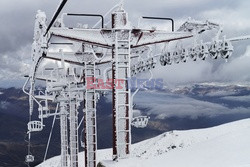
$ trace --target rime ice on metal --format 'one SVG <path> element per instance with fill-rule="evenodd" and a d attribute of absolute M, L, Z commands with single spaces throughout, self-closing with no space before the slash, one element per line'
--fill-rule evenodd
<path fill-rule="evenodd" d="M 224 38 L 220 39 L 222 29 L 220 25 L 209 21 L 203 22 L 189 19 L 181 26 L 177 32 L 171 32 L 162 30 L 133 28 L 128 18 L 128 13 L 123 9 L 123 5 L 118 5 L 111 14 L 111 24 L 110 28 L 86 28 L 89 26 L 67 27 L 64 23 L 64 18 L 76 15 L 64 13 L 61 18 L 55 20 L 58 16 L 61 10 L 67 1 L 63 0 L 52 20 L 51 24 L 46 25 L 46 16 L 44 12 L 38 11 L 36 17 L 34 33 L 34 41 L 32 45 L 32 68 L 27 80 L 23 88 L 24 92 L 29 96 L 30 112 L 28 127 L 28 154 L 26 157 L 26 163 L 31 163 L 35 160 L 30 149 L 31 133 L 42 131 L 44 126 L 43 120 L 51 116 L 60 118 L 61 150 L 61 167 L 77 167 L 79 162 L 79 158 L 85 158 L 85 167 L 96 167 L 97 133 L 96 105 L 101 94 L 111 90 L 113 102 L 113 160 L 117 160 L 129 157 L 130 153 L 131 139 L 131 126 L 138 128 L 142 128 L 146 127 L 150 118 L 146 116 L 133 117 L 133 98 L 139 89 L 132 94 L 129 85 L 129 77 L 139 75 L 137 74 L 150 72 L 152 77 L 152 69 L 157 68 L 157 57 L 162 66 L 187 62 L 190 58 L 193 62 L 199 59 L 205 60 L 209 57 L 216 59 L 220 58 L 227 59 L 232 55 L 233 49 L 232 42 L 243 39 L 248 39 L 249 36 L 228 39 Z M 218 31 L 212 42 L 197 41 L 201 34 L 214 29 Z M 165 45 L 159 54 L 153 55 L 151 45 L 161 45 Z M 36 80 L 44 81 L 46 88 L 45 90 L 38 90 L 36 86 Z M 34 103 L 38 103 L 38 120 L 33 120 L 34 107 Z M 85 157 L 78 157 L 79 147 L 79 142 L 84 147 L 85 153 Z M 193 43 L 189 46 L 185 47 L 179 44 L 187 39 L 192 39 Z M 177 41 L 177 45 L 172 51 L 168 48 L 167 44 L 173 41 Z M 54 61 L 56 65 L 53 67 L 47 67 L 43 65 L 47 60 Z M 51 135 L 50 135 L 44 159 L 46 159 L 48 149 Z M 97 90 L 97 86 L 104 85 L 109 85 L 110 89 L 99 87 Z M 79 112 L 83 112 L 83 117 L 79 120 Z M 56 110 L 52 110 L 52 104 L 57 105 Z M 27 84 L 30 83 L 29 92 L 26 91 Z M 83 105 L 83 111 L 78 111 L 81 104 Z M 95 27 L 100 23 L 98 22 Z"/>

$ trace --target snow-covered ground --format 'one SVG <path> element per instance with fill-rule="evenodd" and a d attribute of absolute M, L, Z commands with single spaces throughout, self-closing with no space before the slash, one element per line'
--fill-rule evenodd
<path fill-rule="evenodd" d="M 107 167 L 152 167 L 156 166 L 185 167 L 250 167 L 250 119 L 247 119 L 239 121 L 215 127 L 206 129 L 191 130 L 185 131 L 174 131 L 168 132 L 154 138 L 132 145 L 132 153 L 131 158 L 116 162 L 110 161 L 112 154 L 111 149 L 99 150 L 98 153 L 98 160 Z M 60 157 L 54 157 L 39 165 L 39 167 L 58 167 L 60 162 Z M 84 153 L 80 153 L 79 157 L 80 161 L 80 167 L 84 167 Z"/>
<path fill-rule="evenodd" d="M 4 92 L 0 92 L 0 95 L 4 94 L 2 93 Z"/>

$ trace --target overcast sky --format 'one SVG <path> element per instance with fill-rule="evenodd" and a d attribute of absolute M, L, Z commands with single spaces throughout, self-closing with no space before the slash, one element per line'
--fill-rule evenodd
<path fill-rule="evenodd" d="M 49 20 L 54 12 L 59 3 L 59 0 L 0 0 L 0 7 L 0 86 L 20 86 L 23 84 L 22 75 L 27 74 L 30 64 L 30 52 L 33 35 L 33 29 L 35 14 L 38 9 L 45 11 Z M 250 1 L 242 0 L 189 0 L 135 0 L 125 0 L 125 8 L 129 13 L 130 20 L 136 26 L 138 18 L 143 15 L 152 16 L 173 17 L 179 24 L 184 21 L 189 17 L 196 19 L 205 20 L 207 19 L 222 23 L 227 37 L 233 37 L 241 35 L 250 35 L 250 18 L 249 13 L 250 5 Z M 214 61 L 210 60 L 203 62 L 201 61 L 158 68 L 155 72 L 155 77 L 160 77 L 164 78 L 166 82 L 173 84 L 177 84 L 189 82 L 209 82 L 216 81 L 241 82 L 250 81 L 250 46 L 250 41 L 234 43 L 235 52 L 227 64 L 222 60 Z M 116 0 L 104 0 L 100 1 L 94 0 L 69 0 L 64 10 L 65 12 L 86 13 L 97 13 L 104 14 L 114 5 L 120 1 Z"/>

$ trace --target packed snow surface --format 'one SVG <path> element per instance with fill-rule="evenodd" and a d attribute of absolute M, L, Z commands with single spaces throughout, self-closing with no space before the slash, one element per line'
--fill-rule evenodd
<path fill-rule="evenodd" d="M 181 131 L 174 131 L 168 132 L 154 138 L 132 145 L 132 154 L 129 159 L 119 160 L 119 162 L 114 162 L 110 160 L 112 156 L 112 149 L 98 150 L 97 160 L 107 167 L 158 167 L 162 166 L 179 167 L 250 167 L 250 119 L 243 120 L 215 127 L 204 129 Z M 60 166 L 60 156 L 48 160 L 40 165 L 38 167 L 56 167 Z M 84 167 L 84 153 L 79 153 L 80 167 Z"/>

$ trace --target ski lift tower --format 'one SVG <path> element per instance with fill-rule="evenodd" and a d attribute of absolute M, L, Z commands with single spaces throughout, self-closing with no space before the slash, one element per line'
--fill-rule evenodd
<path fill-rule="evenodd" d="M 83 73 L 73 85 L 83 84 L 80 89 L 74 89 L 77 91 L 76 95 L 83 94 L 79 96 L 84 103 L 84 134 L 83 139 L 85 142 L 85 167 L 96 167 L 97 134 L 96 115 L 97 90 L 98 81 L 96 81 L 98 66 L 101 64 L 111 64 L 112 77 L 112 82 L 111 86 L 112 90 L 113 136 L 113 160 L 128 158 L 130 154 L 131 138 L 131 125 L 143 128 L 143 124 L 136 124 L 136 120 L 147 123 L 147 117 L 132 120 L 132 99 L 131 90 L 129 86 L 129 79 L 139 73 L 148 70 L 155 68 L 156 62 L 154 57 L 150 57 L 146 60 L 142 60 L 136 64 L 131 62 L 137 53 L 135 50 L 145 50 L 145 47 L 155 44 L 166 43 L 173 41 L 180 41 L 184 39 L 190 38 L 203 32 L 215 28 L 219 29 L 218 35 L 212 43 L 203 43 L 199 45 L 195 42 L 193 47 L 189 48 L 181 48 L 177 49 L 173 52 L 167 52 L 160 55 L 160 62 L 163 66 L 181 62 L 186 62 L 188 57 L 195 61 L 198 57 L 204 61 L 209 54 L 215 60 L 221 53 L 221 57 L 227 59 L 231 56 L 233 49 L 230 41 L 236 41 L 240 39 L 248 39 L 249 37 L 226 40 L 228 39 L 218 40 L 221 30 L 218 25 L 208 22 L 204 23 L 189 21 L 184 24 L 177 32 L 174 32 L 174 23 L 172 19 L 168 18 L 163 18 L 143 17 L 146 19 L 164 19 L 172 21 L 172 32 L 152 29 L 148 30 L 136 28 L 132 28 L 128 19 L 128 15 L 123 8 L 123 3 L 111 14 L 111 28 L 103 28 L 98 29 L 81 27 L 75 28 L 64 27 L 63 16 L 85 16 L 85 14 L 63 14 L 58 24 L 59 26 L 55 26 L 54 22 L 65 4 L 68 0 L 63 0 L 51 22 L 47 29 L 45 22 L 46 18 L 45 14 L 40 14 L 41 18 L 36 25 L 35 34 L 36 56 L 33 57 L 33 72 L 30 77 L 31 81 L 30 93 L 26 92 L 30 97 L 30 114 L 33 110 L 33 101 L 36 101 L 34 94 L 35 90 L 34 81 L 37 77 L 35 74 L 42 59 L 46 58 L 58 61 L 64 61 L 70 64 L 77 64 L 83 67 Z M 74 92 L 71 88 L 71 79 L 68 86 L 64 87 L 70 98 L 66 100 L 69 104 L 61 101 L 60 107 L 64 115 L 61 116 L 62 143 L 62 166 L 67 166 L 67 156 L 68 152 L 67 147 L 67 114 L 69 115 L 70 121 L 70 152 L 71 160 L 70 165 L 73 167 L 78 167 L 78 120 L 77 109 L 79 105 L 76 96 L 70 94 Z M 80 56 L 77 49 L 69 54 L 64 51 L 61 53 L 51 54 L 48 50 L 49 45 L 53 37 L 80 44 L 83 47 Z M 100 62 L 92 50 L 91 55 L 86 49 L 88 46 L 100 48 L 104 48 L 111 51 L 111 58 L 104 62 Z M 33 131 L 41 131 L 43 126 L 42 122 L 34 122 L 30 122 L 33 126 L 38 127 Z M 28 154 L 27 158 L 29 162 L 34 161 L 34 157 Z M 77 78 L 74 70 L 70 70 L 73 78 Z M 84 57 L 85 60 L 79 62 L 77 56 Z M 88 81 L 94 81 L 89 88 Z M 67 112 L 67 105 L 71 112 Z M 58 92 L 61 95 L 66 92 Z"/>
<path fill-rule="evenodd" d="M 119 159 L 126 158 L 130 155 L 131 135 L 131 119 L 132 110 L 131 91 L 129 87 L 129 78 L 131 78 L 131 49 L 138 47 L 159 43 L 166 42 L 174 40 L 187 38 L 193 36 L 189 33 L 172 33 L 152 31 L 146 31 L 139 29 L 131 29 L 129 20 L 128 19 L 128 15 L 123 8 L 122 4 L 119 9 L 112 14 L 112 28 L 114 40 L 112 51 L 113 54 L 112 57 L 114 61 L 112 65 L 112 78 L 115 82 L 113 86 L 113 151 L 113 159 Z M 155 62 L 151 61 L 149 65 L 152 69 Z"/>
<path fill-rule="evenodd" d="M 69 40 L 73 40 L 87 44 L 110 49 L 112 50 L 112 75 L 113 83 L 112 87 L 113 93 L 112 97 L 113 101 L 113 159 L 127 158 L 130 154 L 131 136 L 131 111 L 132 107 L 131 102 L 131 91 L 129 87 L 129 79 L 131 76 L 131 50 L 143 46 L 183 39 L 192 37 L 192 34 L 188 32 L 173 32 L 152 30 L 132 29 L 128 19 L 128 15 L 123 8 L 123 4 L 121 4 L 119 8 L 114 12 L 112 14 L 112 25 L 111 29 L 84 29 L 54 28 L 56 27 L 51 28 L 50 33 L 51 37 L 55 36 Z M 155 61 L 149 61 L 147 66 L 150 68 L 154 67 Z M 94 156 L 87 156 L 86 159 L 90 157 L 96 157 Z M 86 149 L 87 153 L 88 155 L 88 149 Z"/>

